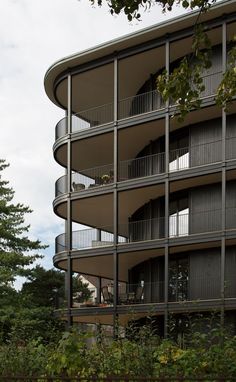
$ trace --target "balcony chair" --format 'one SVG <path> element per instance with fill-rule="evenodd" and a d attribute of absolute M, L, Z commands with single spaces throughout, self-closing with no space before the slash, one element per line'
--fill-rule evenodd
<path fill-rule="evenodd" d="M 108 286 L 104 286 L 103 288 L 102 286 L 102 292 L 103 300 L 105 303 L 112 304 L 113 302 L 113 295 L 110 291 L 109 293 Z"/>
<path fill-rule="evenodd" d="M 79 191 L 85 189 L 85 185 L 81 183 L 76 183 L 74 182 L 72 183 L 73 191 Z"/>
<path fill-rule="evenodd" d="M 144 290 L 144 286 L 139 286 L 137 287 L 135 292 L 128 293 L 128 302 L 131 303 L 140 303 L 142 300 L 142 298 Z"/>

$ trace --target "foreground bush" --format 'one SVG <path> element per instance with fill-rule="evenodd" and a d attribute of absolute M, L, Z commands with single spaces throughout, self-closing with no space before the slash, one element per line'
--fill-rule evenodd
<path fill-rule="evenodd" d="M 95 343 L 92 347 L 88 349 L 85 344 L 85 340 L 86 336 L 74 332 L 69 334 L 64 335 L 57 349 L 53 352 L 49 358 L 47 366 L 47 372 L 51 375 L 55 375 L 89 377 L 134 376 L 155 377 L 169 376 L 188 377 L 235 377 L 236 373 L 236 337 L 227 338 L 216 331 L 212 331 L 211 338 L 207 335 L 196 333 L 193 338 L 186 348 L 182 349 L 175 343 L 168 340 L 164 340 L 160 341 L 157 337 L 150 334 L 145 337 L 140 336 L 139 340 L 122 339 L 108 342 L 103 339 Z"/>
<path fill-rule="evenodd" d="M 116 340 L 110 340 L 100 335 L 91 347 L 86 345 L 91 334 L 87 333 L 80 333 L 74 330 L 70 333 L 65 333 L 59 343 L 47 345 L 41 341 L 32 341 L 26 344 L 14 343 L 0 347 L 0 375 L 51 376 L 58 376 L 69 377 L 76 376 L 85 378 L 94 377 L 110 377 L 115 376 L 140 377 L 171 377 L 194 378 L 198 377 L 207 378 L 215 377 L 232 379 L 236 374 L 236 337 L 223 335 L 216 330 L 203 334 L 197 332 L 188 339 L 186 347 L 182 348 L 172 341 L 168 340 L 162 340 L 150 330 L 144 328 L 129 338 L 123 338 Z"/>
<path fill-rule="evenodd" d="M 25 345 L 17 344 L 13 342 L 7 345 L 2 345 L 0 348 L 0 375 L 2 376 L 6 375 L 9 376 L 20 375 L 25 376 L 42 375 L 46 373 L 47 360 L 52 350 L 49 346 L 44 345 L 38 341 L 33 341 Z"/>

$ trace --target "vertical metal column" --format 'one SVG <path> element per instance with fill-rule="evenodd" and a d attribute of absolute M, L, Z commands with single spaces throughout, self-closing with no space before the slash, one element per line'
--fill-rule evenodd
<path fill-rule="evenodd" d="M 68 193 L 67 202 L 67 209 L 66 232 L 66 237 L 67 259 L 67 266 L 66 281 L 67 289 L 66 287 L 67 295 L 67 323 L 68 329 L 72 324 L 71 310 L 72 304 L 72 262 L 71 258 L 72 240 L 72 228 L 71 205 L 71 142 L 72 120 L 72 105 L 71 107 L 72 101 L 72 83 L 71 74 L 68 74 L 67 81 L 67 102 L 68 102 L 67 106 L 68 110 L 67 119 L 67 131 L 68 135 L 67 144 L 67 195 Z"/>
<path fill-rule="evenodd" d="M 225 240 L 226 218 L 226 114 L 224 109 L 222 107 L 222 177 L 221 182 L 222 180 L 222 202 L 221 217 L 222 223 L 221 227 L 222 231 L 221 242 L 221 269 L 220 290 L 222 302 L 221 307 L 221 324 L 224 325 L 224 309 L 225 287 Z M 222 72 L 224 73 L 226 70 L 227 61 L 226 56 L 227 52 L 226 47 L 227 32 L 226 25 L 225 21 L 222 25 Z"/>
<path fill-rule="evenodd" d="M 101 278 L 99 275 L 98 279 L 97 292 L 97 303 L 100 304 L 101 302 L 101 295 L 102 285 Z"/>
<path fill-rule="evenodd" d="M 169 278 L 169 245 L 168 241 L 169 233 L 169 99 L 166 103 L 165 124 L 165 171 L 166 175 L 165 182 L 165 254 L 164 277 L 164 300 L 165 304 L 164 319 L 164 337 L 166 338 L 168 335 L 168 300 Z M 169 42 L 167 39 L 165 46 L 165 50 L 166 58 L 165 56 L 166 63 L 166 67 L 167 75 L 169 75 L 169 63 L 170 49 Z"/>
<path fill-rule="evenodd" d="M 114 166 L 114 178 L 113 201 L 113 223 L 114 241 L 113 264 L 113 280 L 114 284 L 113 319 L 113 334 L 116 339 L 117 336 L 117 315 L 118 293 L 119 293 L 118 288 L 119 260 L 117 251 L 118 237 L 118 194 L 117 190 L 118 172 L 118 134 L 117 130 L 118 110 L 118 60 L 116 55 L 114 58 L 114 132 L 113 130 L 114 138 L 113 144 Z"/>

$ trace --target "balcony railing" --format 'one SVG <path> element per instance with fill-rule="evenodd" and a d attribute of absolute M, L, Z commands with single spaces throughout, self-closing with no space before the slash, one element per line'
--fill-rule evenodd
<path fill-rule="evenodd" d="M 74 231 L 72 233 L 72 250 L 79 250 L 91 248 L 103 247 L 110 246 L 114 244 L 114 236 L 112 232 L 114 228 L 110 227 L 103 227 L 103 229 L 99 229 L 91 228 Z M 55 247 L 56 253 L 58 253 L 66 250 L 66 234 L 64 233 L 56 237 L 55 243 Z M 120 236 L 118 239 L 119 243 L 126 242 L 126 238 Z"/>
<path fill-rule="evenodd" d="M 165 106 L 160 94 L 156 90 L 154 90 L 149 92 L 140 94 L 120 100 L 118 103 L 118 118 L 123 119 L 161 109 Z M 72 132 L 83 130 L 103 125 L 113 121 L 114 105 L 112 101 L 111 103 L 99 106 L 77 113 L 72 115 Z M 203 82 L 205 89 L 201 95 L 202 98 L 214 95 L 222 77 L 222 72 L 215 72 L 217 73 L 212 73 L 203 77 Z M 58 122 L 56 126 L 56 139 L 57 139 L 67 134 L 67 116 Z"/>
<path fill-rule="evenodd" d="M 100 166 L 88 169 L 82 171 L 82 173 L 74 172 L 72 174 L 72 191 L 77 192 L 82 190 L 89 189 L 102 186 L 113 183 L 114 179 L 113 178 L 113 164 L 107 164 L 109 165 Z M 57 180 L 55 186 L 55 193 L 56 197 L 67 192 L 67 177 L 68 176 L 64 175 Z"/>
<path fill-rule="evenodd" d="M 146 113 L 153 111 L 162 109 L 165 105 L 157 89 L 152 91 L 148 92 L 123 99 L 118 102 L 118 118 L 123 119 Z M 109 103 L 77 113 L 72 115 L 72 132 L 83 130 L 103 125 L 113 121 L 114 105 L 113 103 Z M 222 77 L 221 71 L 203 76 L 203 83 L 206 89 L 202 92 L 201 97 L 207 97 L 215 94 Z M 67 116 L 58 122 L 56 126 L 56 140 L 61 137 L 67 134 Z"/>
<path fill-rule="evenodd" d="M 206 75 L 202 77 L 203 81 L 203 85 L 205 86 L 205 90 L 201 93 L 201 97 L 207 97 L 213 95 L 215 95 L 218 87 L 222 79 L 222 72 L 220 71 Z"/>
<path fill-rule="evenodd" d="M 234 136 L 230 137 L 227 137 L 226 140 L 226 160 L 229 160 L 236 159 L 236 137 Z"/>
<path fill-rule="evenodd" d="M 176 278 L 169 278 L 168 287 L 168 302 L 179 302 L 210 299 L 218 299 L 221 297 L 220 282 L 220 277 L 216 276 L 205 276 L 197 277 L 190 274 L 186 279 L 186 277 L 176 276 Z M 130 304 L 160 303 L 164 302 L 164 273 L 163 276 L 163 280 L 155 282 L 142 282 L 138 284 L 123 284 L 118 288 L 119 304 L 132 305 Z M 232 288 L 232 282 L 229 282 L 228 290 L 231 290 L 231 294 L 236 294 L 236 288 Z"/>
<path fill-rule="evenodd" d="M 205 275 L 197 276 L 193 274 L 188 269 L 188 276 L 178 275 L 171 277 L 169 271 L 168 290 L 168 303 L 208 300 L 220 299 L 222 297 L 221 292 L 220 274 L 218 273 L 214 275 Z M 164 273 L 159 277 L 163 278 L 160 281 L 150 282 L 142 280 L 140 283 L 127 283 L 123 282 L 118 284 L 118 305 L 129 305 L 157 303 L 164 303 L 164 290 L 165 286 L 164 281 Z M 101 288 L 101 297 L 98 296 L 90 301 L 86 301 L 79 303 L 80 299 L 75 297 L 73 300 L 73 307 L 89 307 L 98 306 L 103 307 L 112 306 L 114 301 L 114 285 L 112 279 L 109 283 Z M 235 298 L 236 294 L 236 282 L 232 279 L 225 282 L 224 294 L 225 298 Z"/>
<path fill-rule="evenodd" d="M 153 91 L 148 92 L 137 95 L 120 100 L 118 106 L 118 111 L 119 119 L 123 119 L 137 115 L 143 114 L 149 112 L 163 108 L 165 105 L 164 101 L 162 99 L 160 94 L 157 90 L 153 90 Z"/>
<path fill-rule="evenodd" d="M 221 209 L 216 210 L 202 211 L 190 213 L 182 213 L 181 212 L 169 216 L 169 237 L 171 238 L 216 231 L 221 231 Z M 144 220 L 134 221 L 123 224 L 119 224 L 119 233 L 123 236 L 127 238 L 127 242 L 135 242 L 161 239 L 165 237 L 165 217 L 162 217 Z M 235 212 L 235 208 L 225 210 L 228 213 L 226 214 L 227 228 L 236 228 L 236 220 L 234 220 Z"/>
<path fill-rule="evenodd" d="M 121 161 L 119 163 L 118 180 L 121 181 L 142 177 L 146 177 L 151 175 L 163 173 L 165 170 L 165 153 L 163 152 L 152 155 L 137 158 L 129 160 Z"/>
<path fill-rule="evenodd" d="M 222 213 L 221 208 L 217 210 L 212 210 L 189 213 L 182 213 L 180 212 L 169 216 L 169 238 L 182 237 L 197 234 L 221 231 L 222 227 Z M 125 243 L 141 242 L 161 239 L 165 237 L 165 218 L 163 217 L 144 220 L 134 221 L 118 225 L 118 244 Z M 113 227 L 104 227 L 101 229 L 89 228 L 72 232 L 72 250 L 78 250 L 92 248 L 109 246 L 114 244 Z M 226 229 L 236 229 L 236 206 L 226 207 Z M 56 237 L 56 253 L 58 253 L 66 250 L 66 234 L 62 234 Z"/>
<path fill-rule="evenodd" d="M 187 147 L 171 150 L 169 154 L 169 171 L 172 172 L 205 165 L 220 162 L 222 157 L 222 141 L 218 140 L 203 144 L 195 145 Z M 118 171 L 118 181 L 121 181 L 165 173 L 165 152 L 159 153 L 147 156 L 119 162 Z M 113 183 L 113 163 L 105 165 L 83 170 L 79 173 L 76 172 L 72 173 L 72 191 L 78 191 L 91 188 L 103 186 L 107 184 Z M 231 137 L 226 139 L 226 159 L 229 160 L 236 159 L 236 137 Z M 56 197 L 67 192 L 67 176 L 62 176 L 56 181 L 55 190 Z"/>

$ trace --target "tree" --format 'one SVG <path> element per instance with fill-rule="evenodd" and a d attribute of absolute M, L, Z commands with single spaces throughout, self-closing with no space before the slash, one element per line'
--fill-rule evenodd
<path fill-rule="evenodd" d="M 155 5 L 159 5 L 164 13 L 168 11 L 172 11 L 174 5 L 179 5 L 185 10 L 200 10 L 194 28 L 192 47 L 192 53 L 184 57 L 169 75 L 165 70 L 161 73 L 157 75 L 156 81 L 157 89 L 161 94 L 164 102 L 171 98 L 173 102 L 177 106 L 178 120 L 183 120 L 187 113 L 194 108 L 199 108 L 201 104 L 200 94 L 205 88 L 203 83 L 202 72 L 211 66 L 211 42 L 208 37 L 207 33 L 200 21 L 200 17 L 203 12 L 207 12 L 212 5 L 217 1 L 215 0 L 89 0 L 93 4 L 97 3 L 100 7 L 105 1 L 108 5 L 112 15 L 124 12 L 128 20 L 141 19 L 140 9 L 149 9 Z M 228 55 L 228 66 L 218 87 L 216 95 L 216 103 L 227 110 L 227 105 L 231 102 L 236 95 L 236 37 L 232 42 L 228 42 L 231 46 Z"/>
<path fill-rule="evenodd" d="M 41 306 L 55 308 L 59 299 L 64 299 L 65 291 L 64 285 L 65 283 L 64 277 L 64 273 L 53 269 L 47 270 L 38 265 L 34 268 L 33 268 L 31 273 L 28 277 L 26 282 L 24 283 L 20 292 L 21 299 L 23 300 L 24 306 L 35 307 L 39 307 Z"/>
<path fill-rule="evenodd" d="M 0 173 L 0 336 L 0 340 L 4 341 L 8 340 L 13 327 L 14 320 L 22 323 L 22 319 L 18 316 L 21 309 L 21 300 L 18 293 L 14 288 L 14 282 L 17 276 L 29 276 L 32 271 L 30 267 L 35 261 L 43 256 L 34 252 L 46 248 L 46 246 L 42 245 L 39 240 L 32 240 L 27 236 L 30 226 L 24 224 L 24 215 L 32 212 L 30 208 L 20 203 L 14 204 L 12 201 L 14 197 L 14 190 L 8 186 L 9 182 L 2 179 L 2 175 Z M 0 172 L 10 166 L 4 160 L 0 160 Z"/>
<path fill-rule="evenodd" d="M 20 294 L 24 301 L 24 305 L 30 307 L 35 306 L 40 307 L 40 306 L 56 308 L 60 307 L 60 302 L 64 300 L 65 296 L 65 274 L 60 271 L 53 269 L 47 270 L 40 266 L 36 266 L 28 277 L 28 281 L 23 284 Z M 88 300 L 91 296 L 91 292 L 88 288 L 88 283 L 83 282 L 79 277 L 73 276 L 73 293 L 75 298 L 77 302 L 82 302 Z"/>
<path fill-rule="evenodd" d="M 42 246 L 39 240 L 33 241 L 25 234 L 29 232 L 29 225 L 24 225 L 24 215 L 32 212 L 29 207 L 19 203 L 15 204 L 11 202 L 14 196 L 14 192 L 12 188 L 8 187 L 9 182 L 2 179 L 2 175 L 0 175 L 0 296 L 7 288 L 11 287 L 17 276 L 24 276 L 29 274 L 30 270 L 25 268 L 28 266 L 33 264 L 35 260 L 42 257 L 41 255 L 29 253 L 32 251 L 36 251 L 47 247 L 43 245 Z M 4 160 L 0 160 L 0 171 L 2 171 L 9 166 Z"/>
<path fill-rule="evenodd" d="M 55 308 L 60 308 L 63 304 L 65 296 L 65 278 L 63 272 L 53 269 L 47 270 L 38 265 L 32 269 L 20 291 L 16 291 L 11 287 L 6 288 L 4 296 L 2 295 L 0 299 L 0 343 L 14 342 L 23 345 L 30 341 L 39 339 L 45 343 L 51 343 L 58 340 L 65 328 L 64 322 L 55 316 L 54 312 Z M 73 276 L 73 289 L 76 302 L 82 302 L 91 298 L 91 292 L 88 288 L 88 284 L 83 282 L 80 278 Z"/>

